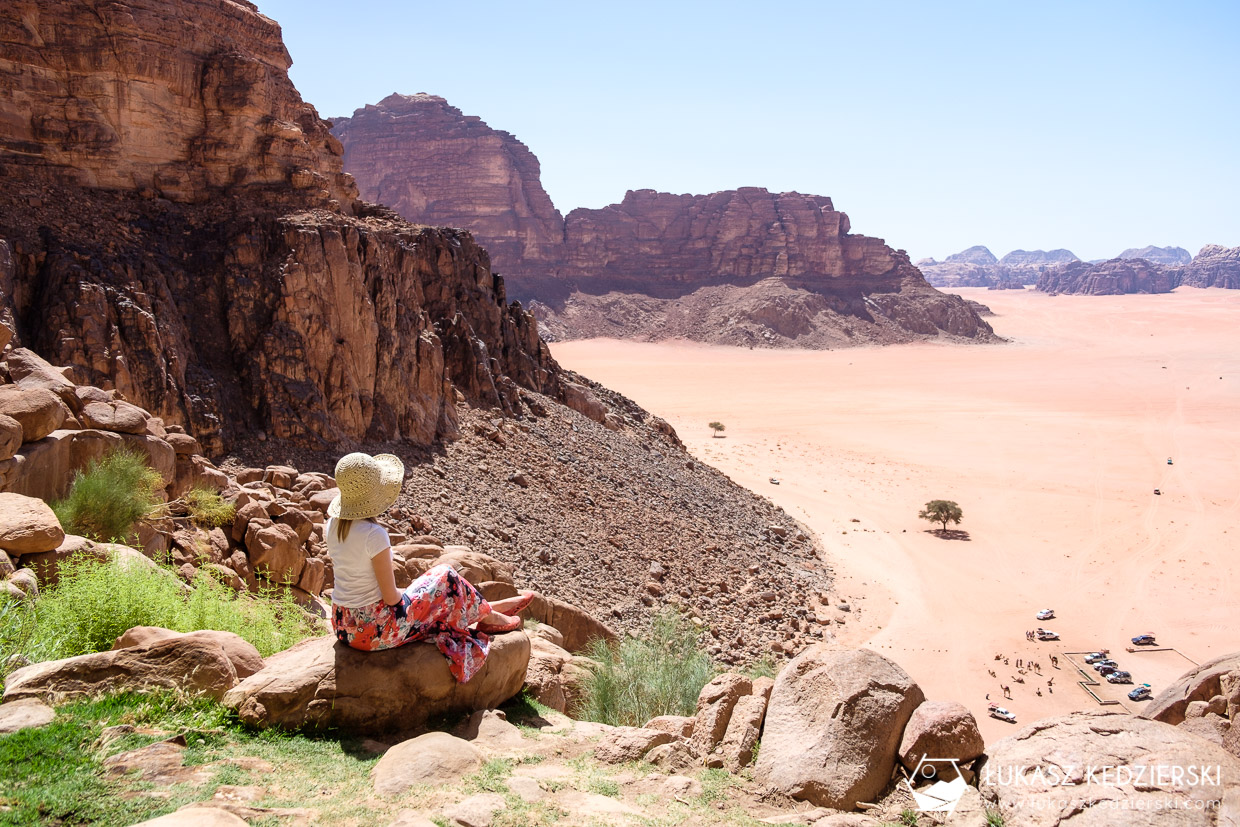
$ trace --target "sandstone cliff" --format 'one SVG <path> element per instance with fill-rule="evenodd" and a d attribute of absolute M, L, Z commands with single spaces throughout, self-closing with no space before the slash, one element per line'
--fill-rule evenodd
<path fill-rule="evenodd" d="M 1240 247 L 1226 248 L 1219 245 L 1205 245 L 1189 264 L 1181 268 L 1183 284 L 1195 287 L 1217 287 L 1235 289 L 1240 289 Z"/>
<path fill-rule="evenodd" d="M 426 224 L 467 228 L 485 245 L 498 272 L 511 273 L 523 260 L 550 261 L 563 241 L 564 220 L 541 185 L 539 161 L 528 148 L 509 133 L 492 129 L 478 118 L 465 116 L 442 98 L 425 94 L 409 95 L 392 94 L 378 103 L 358 109 L 351 118 L 332 118 L 333 132 L 344 145 L 344 165 L 358 178 L 362 198 L 389 206 L 407 218 Z"/>
<path fill-rule="evenodd" d="M 554 392 L 556 369 L 528 314 L 507 304 L 502 280 L 492 274 L 486 253 L 465 233 L 413 227 L 387 211 L 358 202 L 351 177 L 341 171 L 341 146 L 290 83 L 279 27 L 246 2 L 200 0 L 174 8 L 156 0 L 131 0 L 98 9 L 67 2 L 5 4 L 0 16 L 0 234 L 11 254 L 1 264 L 0 290 L 16 341 L 79 371 L 81 380 L 112 389 L 172 423 L 185 424 L 214 455 L 247 430 L 334 446 L 364 439 L 405 439 L 423 443 L 454 433 L 456 397 L 512 409 L 517 386 Z"/>
<path fill-rule="evenodd" d="M 1178 273 L 1141 259 L 1117 259 L 1095 264 L 1078 261 L 1046 270 L 1039 278 L 1036 289 L 1043 292 L 1107 295 L 1138 293 L 1167 293 L 1179 285 Z"/>
<path fill-rule="evenodd" d="M 449 223 L 467 228 L 492 252 L 514 298 L 538 302 L 543 331 L 562 337 L 613 335 L 656 338 L 678 335 L 742 344 L 790 344 L 821 347 L 833 343 L 902 341 L 919 336 L 946 335 L 979 340 L 992 340 L 993 332 L 963 301 L 930 288 L 902 251 L 892 250 L 880 239 L 850 234 L 849 219 L 825 197 L 748 188 L 705 195 L 678 195 L 645 190 L 628 192 L 622 202 L 599 209 L 576 209 L 562 220 L 538 182 L 538 162 L 521 143 L 429 95 L 394 95 L 338 121 L 333 131 L 345 145 L 345 168 L 356 176 L 363 195 L 383 200 L 412 221 Z M 751 329 L 729 330 L 723 317 L 671 330 L 664 320 L 687 316 L 724 297 Z M 791 319 L 781 318 L 788 303 L 799 305 Z M 771 278 L 779 284 L 756 287 Z"/>

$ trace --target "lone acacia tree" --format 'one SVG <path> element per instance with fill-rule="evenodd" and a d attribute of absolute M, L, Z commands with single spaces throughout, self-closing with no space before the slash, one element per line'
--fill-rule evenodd
<path fill-rule="evenodd" d="M 956 502 L 944 500 L 932 500 L 927 503 L 924 509 L 919 512 L 919 518 L 932 522 L 942 523 L 942 531 L 946 531 L 948 522 L 959 524 L 963 516 L 962 510 Z"/>
<path fill-rule="evenodd" d="M 714 421 L 709 423 L 709 427 L 714 431 L 713 438 L 718 438 L 719 434 L 726 430 L 725 426 L 722 422 Z"/>

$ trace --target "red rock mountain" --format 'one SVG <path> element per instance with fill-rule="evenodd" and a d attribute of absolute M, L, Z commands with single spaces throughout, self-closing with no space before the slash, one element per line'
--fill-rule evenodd
<path fill-rule="evenodd" d="M 0 7 L 0 319 L 8 319 L 15 341 L 79 372 L 83 381 L 112 388 L 165 419 L 189 427 L 213 455 L 249 430 L 331 446 L 363 439 L 404 439 L 425 443 L 454 432 L 457 396 L 510 409 L 519 404 L 518 387 L 555 392 L 558 372 L 528 313 L 508 305 L 502 280 L 492 275 L 487 254 L 464 232 L 413 227 L 389 211 L 358 201 L 353 179 L 342 171 L 341 145 L 288 79 L 289 60 L 278 25 L 241 0 L 130 0 L 94 5 L 58 0 L 15 0 Z"/>
<path fill-rule="evenodd" d="M 1106 295 L 1138 293 L 1167 293 L 1179 285 L 1178 273 L 1143 259 L 1122 259 L 1118 258 L 1096 264 L 1077 261 L 1047 270 L 1039 277 L 1036 289 L 1043 292 Z"/>
<path fill-rule="evenodd" d="M 626 335 L 649 339 L 681 334 L 713 341 L 821 346 L 849 341 L 889 341 L 944 334 L 984 341 L 994 337 L 990 328 L 964 301 L 932 289 L 902 251 L 892 250 L 880 239 L 850 234 L 849 219 L 825 197 L 748 188 L 705 195 L 677 195 L 646 190 L 628 192 L 622 202 L 599 209 L 574 209 L 562 222 L 538 181 L 538 163 L 522 143 L 430 95 L 393 95 L 335 122 L 333 130 L 345 146 L 345 169 L 355 175 L 364 196 L 382 199 L 411 221 L 448 223 L 468 229 L 491 251 L 515 298 L 538 302 L 544 330 L 564 336 Z M 722 287 L 738 312 L 731 324 L 671 326 L 672 318 L 700 316 L 699 307 L 714 304 Z M 794 323 L 779 324 L 782 306 L 798 305 Z M 698 291 L 713 290 L 710 300 Z"/>

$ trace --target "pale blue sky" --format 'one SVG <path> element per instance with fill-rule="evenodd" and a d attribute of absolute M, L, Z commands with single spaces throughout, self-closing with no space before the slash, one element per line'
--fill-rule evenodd
<path fill-rule="evenodd" d="M 973 2 L 597 3 L 256 0 L 261 10 L 281 23 L 293 61 L 292 79 L 323 116 L 346 115 L 393 92 L 429 92 L 521 139 L 541 159 L 543 184 L 561 211 L 619 202 L 627 188 L 702 193 L 745 186 L 828 195 L 852 218 L 853 231 L 882 237 L 918 259 L 985 243 L 999 256 L 1014 248 L 1069 248 L 1083 258 L 1107 258 L 1130 246 L 1179 245 L 1195 253 L 1205 242 L 1240 246 L 1240 48 L 1240 2 Z"/>

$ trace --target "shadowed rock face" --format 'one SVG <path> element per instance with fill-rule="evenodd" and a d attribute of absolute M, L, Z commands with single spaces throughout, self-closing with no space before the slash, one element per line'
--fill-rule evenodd
<path fill-rule="evenodd" d="M 1113 259 L 1099 264 L 1091 264 L 1079 261 L 1047 270 L 1038 278 L 1037 289 L 1043 292 L 1106 295 L 1141 293 L 1167 293 L 1179 284 L 1178 273 L 1142 259 Z"/>
<path fill-rule="evenodd" d="M 850 234 L 848 216 L 835 210 L 829 197 L 746 188 L 705 195 L 679 195 L 648 190 L 628 191 L 622 202 L 598 209 L 576 209 L 562 220 L 540 185 L 538 162 L 522 143 L 430 95 L 393 95 L 337 121 L 333 131 L 345 146 L 345 168 L 356 176 L 364 196 L 384 201 L 410 220 L 469 228 L 490 251 L 516 299 L 541 302 L 540 316 L 562 337 L 599 335 L 592 325 L 578 328 L 575 320 L 594 314 L 564 314 L 566 299 L 594 305 L 591 299 L 614 292 L 668 302 L 657 311 L 674 317 L 690 310 L 673 304 L 701 289 L 725 286 L 748 288 L 770 278 L 826 298 L 823 307 L 873 328 L 857 341 L 892 341 L 940 333 L 985 340 L 993 338 L 991 328 L 957 297 L 944 296 L 930 288 L 902 251 L 892 250 L 880 239 Z M 846 336 L 806 336 L 822 326 L 841 325 L 833 316 L 824 316 L 804 331 L 772 329 L 775 342 L 758 335 L 760 345 L 787 340 L 806 346 L 822 346 Z M 647 337 L 647 331 L 628 328 L 622 320 L 619 331 L 613 323 L 605 334 Z M 738 297 L 750 306 L 764 302 L 763 294 Z M 888 298 L 866 307 L 865 298 L 880 293 Z M 886 320 L 880 324 L 870 317 L 876 312 Z"/>
<path fill-rule="evenodd" d="M 221 453 L 237 434 L 252 430 L 324 446 L 401 438 L 424 444 L 455 432 L 455 391 L 472 402 L 512 408 L 519 387 L 553 392 L 556 369 L 528 313 L 507 305 L 503 281 L 491 273 L 488 255 L 464 232 L 413 227 L 390 212 L 357 201 L 351 177 L 341 172 L 341 146 L 287 78 L 288 59 L 277 25 L 244 2 L 193 0 L 174 5 L 148 0 L 110 3 L 100 8 L 56 1 L 4 3 L 0 16 L 0 322 L 9 322 L 16 340 L 57 364 L 72 365 L 84 382 L 119 390 L 130 400 L 197 435 L 208 453 Z"/>

